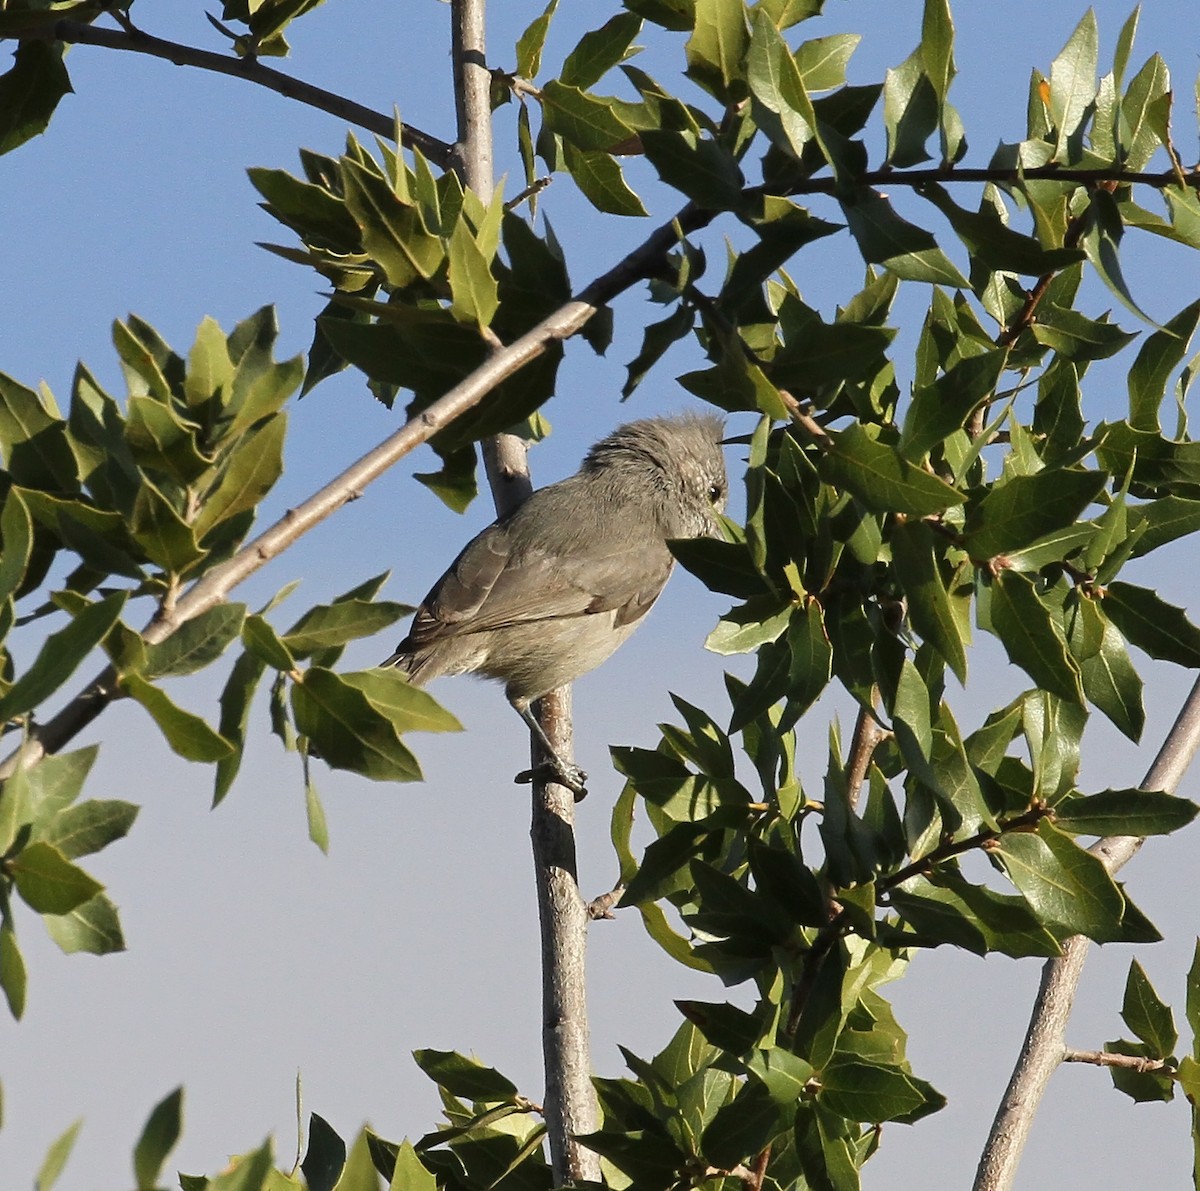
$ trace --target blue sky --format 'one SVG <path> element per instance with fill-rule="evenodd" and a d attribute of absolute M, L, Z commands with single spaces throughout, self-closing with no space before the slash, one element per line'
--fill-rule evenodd
<path fill-rule="evenodd" d="M 386 1137 L 419 1136 L 437 1120 L 437 1096 L 408 1056 L 418 1046 L 475 1051 L 536 1097 L 541 1093 L 536 917 L 528 856 L 528 797 L 509 777 L 526 763 L 523 731 L 495 689 L 458 679 L 434 691 L 468 726 L 464 737 L 416 738 L 427 782 L 389 787 L 342 775 L 318 774 L 333 843 L 327 858 L 306 840 L 299 765 L 267 734 L 263 707 L 242 774 L 224 806 L 210 812 L 211 774 L 174 758 L 136 708 L 114 707 L 77 743 L 103 742 L 88 794 L 143 803 L 136 829 L 92 866 L 121 908 L 130 951 L 110 958 L 62 957 L 29 914 L 18 923 L 30 970 L 29 1010 L 21 1024 L 0 1016 L 0 1074 L 6 1090 L 0 1161 L 5 1186 L 29 1186 L 47 1144 L 78 1115 L 86 1122 L 60 1188 L 84 1191 L 130 1183 L 130 1151 L 150 1107 L 180 1082 L 187 1086 L 184 1138 L 170 1168 L 198 1173 L 275 1133 L 282 1161 L 293 1144 L 293 1078 L 302 1070 L 306 1103 L 348 1137 L 367 1119 Z M 68 56 L 74 85 L 46 135 L 0 160 L 1 370 L 30 385 L 44 379 L 64 402 L 77 358 L 122 392 L 108 327 L 134 310 L 183 350 L 206 313 L 227 327 L 268 301 L 279 305 L 284 355 L 304 350 L 322 302 L 312 276 L 254 246 L 289 235 L 257 208 L 247 166 L 295 168 L 299 145 L 337 154 L 346 134 L 342 122 L 246 84 L 132 55 L 79 46 Z M 890 1127 L 865 1186 L 966 1186 L 1017 1048 L 1039 972 L 1036 964 L 946 954 L 921 956 L 895 996 L 915 1069 L 952 1097 L 949 1109 L 915 1128 Z M 608 743 L 653 745 L 655 723 L 672 717 L 668 692 L 721 709 L 723 661 L 699 647 L 725 603 L 678 574 L 645 627 L 615 659 L 576 686 L 577 756 L 594 777 L 579 821 L 581 880 L 586 897 L 609 889 L 616 871 L 606 833 L 619 781 L 605 766 Z M 391 473 L 237 593 L 254 604 L 300 576 L 299 609 L 390 567 L 389 598 L 416 602 L 465 538 L 491 519 L 484 500 L 459 518 L 408 477 L 429 464 L 425 452 Z M 451 139 L 448 8 L 434 0 L 333 0 L 289 31 L 295 54 L 282 68 Z M 1185 1106 L 1135 1106 L 1114 1094 L 1105 1073 L 1076 1067 L 1058 1072 L 1026 1157 L 1020 1187 L 1183 1186 L 1190 1157 Z M 959 1 L 955 100 L 968 130 L 970 164 L 985 164 L 996 142 L 1021 138 L 1030 67 L 1048 68 L 1083 8 L 1026 1 L 997 6 Z M 646 293 L 638 289 L 617 303 L 617 337 L 605 360 L 572 343 L 548 414 L 556 432 L 533 458 L 538 483 L 570 473 L 590 442 L 627 417 L 685 407 L 691 399 L 671 379 L 693 363 L 694 348 L 677 349 L 621 407 L 624 365 L 637 351 Z M 621 1070 L 616 1043 L 653 1053 L 678 1025 L 672 997 L 719 998 L 720 988 L 662 959 L 629 913 L 592 929 L 590 968 L 594 1066 L 605 1075 Z M 399 424 L 350 372 L 326 382 L 293 409 L 286 473 L 266 517 L 304 497 Z M 1126 872 L 1134 895 L 1169 940 L 1138 955 L 1165 997 L 1179 1004 L 1198 919 L 1180 872 L 1195 866 L 1192 834 L 1147 847 Z M 876 81 L 917 43 L 921 6 L 914 0 L 829 0 L 827 16 L 802 28 L 805 37 L 850 29 L 866 33 L 849 71 L 853 82 Z M 559 179 L 541 201 L 566 247 L 573 281 L 584 283 L 645 237 L 651 222 L 598 217 Z M 1158 49 L 1177 80 L 1175 127 L 1185 161 L 1195 159 L 1193 11 L 1183 2 L 1151 0 L 1143 14 L 1133 66 Z M 1159 666 L 1150 679 L 1146 744 L 1137 750 L 1101 729 L 1090 732 L 1086 779 L 1096 788 L 1136 783 L 1188 686 L 1186 674 Z M 1200 276 L 1195 261 L 1137 237 L 1126 265 L 1137 297 L 1161 321 L 1195 298 Z M 1122 1032 L 1117 1013 L 1130 949 L 1113 946 L 1092 957 L 1069 1041 L 1091 1048 Z M 793 270 L 809 301 L 828 314 L 860 286 L 862 263 L 844 235 L 802 254 Z M 133 11 L 149 32 L 220 49 L 200 4 L 144 4 Z M 550 67 L 614 6 L 565 0 L 546 55 Z M 514 40 L 541 4 L 494 3 L 489 59 L 509 67 Z M 1186 606 L 1197 575 L 1194 561 L 1181 553 L 1140 578 Z M 1125 395 L 1121 375 L 1097 371 L 1088 391 L 1089 417 L 1117 416 Z M 994 649 L 982 646 L 983 708 L 1019 686 Z M 820 773 L 827 722 L 824 702 L 801 725 L 810 782 Z M 221 679 L 215 675 L 178 687 L 180 701 L 211 714 Z M 498 169 L 518 177 L 509 108 L 499 115 Z M 1129 8 L 1098 2 L 1104 61 Z M 669 80 L 682 65 L 680 44 L 646 54 L 648 71 Z M 392 649 L 394 633 L 354 647 L 346 664 L 366 667 Z M 925 295 L 915 291 L 897 310 L 910 346 Z M 656 219 L 672 210 L 669 198 L 644 186 Z M 1087 298 L 1094 313 L 1115 304 L 1099 289 Z M 642 191 L 649 167 L 633 162 L 629 180 Z M 706 243 L 719 261 L 721 227 Z"/>

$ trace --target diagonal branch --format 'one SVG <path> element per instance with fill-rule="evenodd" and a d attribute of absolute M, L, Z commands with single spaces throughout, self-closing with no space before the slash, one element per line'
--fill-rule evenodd
<path fill-rule="evenodd" d="M 164 640 L 186 622 L 224 600 L 231 590 L 362 491 L 398 461 L 483 400 L 492 389 L 542 353 L 550 343 L 571 337 L 590 319 L 597 309 L 658 269 L 682 233 L 704 226 L 715 216 L 688 204 L 670 221 L 657 229 L 646 241 L 578 294 L 511 344 L 498 350 L 488 361 L 301 504 L 287 511 L 282 518 L 226 561 L 198 580 L 171 610 L 162 610 L 148 625 L 143 635 L 150 644 Z M 38 726 L 25 745 L 0 763 L 0 781 L 10 775 L 18 764 L 30 766 L 48 753 L 58 752 L 119 696 L 114 668 L 108 666 L 52 719 Z"/>
<path fill-rule="evenodd" d="M 51 40 L 134 52 L 162 59 L 180 66 L 189 66 L 245 80 L 267 88 L 285 97 L 329 113 L 384 137 L 394 135 L 395 122 L 392 116 L 378 112 L 345 97 L 290 76 L 251 57 L 237 57 L 166 40 L 137 29 L 112 29 L 70 20 L 61 20 L 38 29 L 13 34 L 19 40 Z M 450 161 L 453 146 L 419 129 L 403 126 L 402 142 L 408 149 L 416 149 L 442 168 L 446 168 Z"/>
<path fill-rule="evenodd" d="M 977 1168 L 974 1191 L 1007 1191 L 1012 1187 L 1020 1157 L 1049 1078 L 1067 1053 L 1064 1040 L 1068 1018 L 1087 954 L 1089 940 L 1077 935 L 1066 942 L 1063 955 L 1046 963 L 1023 1046 Z M 1142 784 L 1142 789 L 1174 791 L 1200 746 L 1200 682 L 1198 678 Z M 1116 872 L 1140 849 L 1143 839 L 1129 836 L 1112 836 L 1101 840 L 1089 850 L 1100 857 L 1111 874 Z"/>

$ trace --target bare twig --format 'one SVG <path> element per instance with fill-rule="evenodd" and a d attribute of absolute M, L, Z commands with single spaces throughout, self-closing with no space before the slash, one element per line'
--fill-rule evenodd
<path fill-rule="evenodd" d="M 587 904 L 588 917 L 593 920 L 612 920 L 616 918 L 613 910 L 626 888 L 624 884 L 620 884 L 612 890 L 596 897 Z"/>
<path fill-rule="evenodd" d="M 1120 1054 L 1111 1052 L 1067 1048 L 1063 1053 L 1062 1062 L 1084 1063 L 1104 1067 L 1122 1068 L 1142 1073 L 1166 1070 L 1169 1075 L 1171 1072 L 1165 1059 Z"/>
<path fill-rule="evenodd" d="M 1046 962 L 1023 1046 L 979 1162 L 973 1191 L 1007 1191 L 1013 1184 L 1019 1160 L 1049 1078 L 1067 1052 L 1063 1041 L 1071 1007 L 1087 954 L 1088 940 L 1080 935 L 1067 940 L 1062 956 Z M 1200 680 L 1197 680 L 1140 788 L 1173 792 L 1200 746 Z M 1144 840 L 1126 835 L 1104 838 L 1091 848 L 1112 874 L 1132 858 Z"/>
<path fill-rule="evenodd" d="M 154 36 L 138 29 L 111 29 L 77 21 L 61 20 L 41 28 L 15 34 L 19 40 L 52 40 L 140 53 L 168 61 L 176 65 L 193 67 L 237 78 L 260 85 L 285 97 L 329 113 L 384 137 L 392 137 L 395 127 L 393 116 L 376 111 L 338 94 L 288 76 L 253 57 L 239 57 L 193 47 Z M 402 133 L 402 142 L 407 148 L 416 149 L 444 169 L 450 163 L 452 146 L 432 135 L 406 125 Z"/>
<path fill-rule="evenodd" d="M 889 733 L 865 706 L 860 706 L 854 731 L 847 767 L 847 792 L 851 807 L 856 810 L 860 801 L 862 787 L 875 750 L 881 742 L 887 738 Z"/>

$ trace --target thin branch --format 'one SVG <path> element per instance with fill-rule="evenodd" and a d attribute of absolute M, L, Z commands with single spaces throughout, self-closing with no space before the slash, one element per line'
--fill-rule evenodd
<path fill-rule="evenodd" d="M 1064 1040 L 1068 1018 L 1087 954 L 1088 940 L 1080 935 L 1067 940 L 1061 957 L 1046 962 L 1026 1036 L 977 1169 L 974 1191 L 1008 1191 L 1012 1187 L 1020 1157 L 1049 1078 L 1067 1053 Z M 1200 745 L 1200 680 L 1197 680 L 1140 788 L 1174 792 Z M 1112 836 L 1101 840 L 1089 850 L 1103 861 L 1110 873 L 1115 873 L 1137 852 L 1143 841 L 1140 837 Z"/>
<path fill-rule="evenodd" d="M 237 78 L 260 85 L 281 95 L 326 112 L 385 137 L 394 136 L 395 122 L 391 115 L 376 111 L 338 94 L 291 77 L 251 57 L 238 57 L 194 47 L 157 37 L 137 29 L 112 29 L 70 20 L 61 20 L 43 28 L 14 34 L 18 40 L 52 40 L 133 52 L 159 58 L 180 66 L 189 66 Z M 453 146 L 419 129 L 404 125 L 402 131 L 402 142 L 408 149 L 417 149 L 443 169 L 450 163 Z"/>
<path fill-rule="evenodd" d="M 1084 1063 L 1104 1067 L 1120 1068 L 1145 1073 L 1165 1070 L 1167 1074 L 1174 1074 L 1165 1059 L 1120 1054 L 1111 1052 L 1073 1049 L 1068 1047 L 1063 1054 L 1062 1062 Z"/>
<path fill-rule="evenodd" d="M 878 721 L 872 712 L 860 705 L 848 760 L 846 773 L 847 791 L 851 807 L 856 810 L 860 801 L 861 791 L 875 750 L 890 734 Z"/>

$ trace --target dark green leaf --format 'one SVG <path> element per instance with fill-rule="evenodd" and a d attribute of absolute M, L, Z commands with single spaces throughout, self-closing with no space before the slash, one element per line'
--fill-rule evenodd
<path fill-rule="evenodd" d="M 864 260 L 869 264 L 882 264 L 902 279 L 967 289 L 968 281 L 937 245 L 932 234 L 903 219 L 896 212 L 887 198 L 873 191 L 854 196 L 854 201 L 842 200 L 842 210 Z"/>
<path fill-rule="evenodd" d="M 1069 701 L 1082 704 L 1083 696 L 1078 666 L 1068 652 L 1059 625 L 1029 579 L 1014 571 L 1003 571 L 991 588 L 990 612 L 993 631 L 1000 639 L 1011 661 L 1023 669 L 1040 688 Z"/>
<path fill-rule="evenodd" d="M 1128 375 L 1128 385 L 1130 408 L 1129 422 L 1136 429 L 1156 431 L 1160 429 L 1158 413 L 1172 370 L 1177 367 L 1185 355 L 1200 316 L 1200 299 L 1187 306 L 1161 329 L 1150 336 L 1142 345 Z"/>
<path fill-rule="evenodd" d="M 719 142 L 685 131 L 646 130 L 641 135 L 641 142 L 646 156 L 664 182 L 694 201 L 700 207 L 713 210 L 732 210 L 742 205 L 743 175 L 733 154 Z"/>
<path fill-rule="evenodd" d="M 374 708 L 389 719 L 398 732 L 415 731 L 445 732 L 462 730 L 462 724 L 426 692 L 412 685 L 405 676 L 393 669 L 387 670 L 376 668 L 371 670 L 341 673 L 340 677 L 346 683 L 363 692 Z"/>
<path fill-rule="evenodd" d="M 244 512 L 255 509 L 282 474 L 283 466 L 282 452 L 286 429 L 286 415 L 278 414 L 257 425 L 245 434 L 222 467 L 218 478 L 205 494 L 193 524 L 196 539 L 202 539 L 219 525 Z"/>
<path fill-rule="evenodd" d="M 984 560 L 1017 550 L 1054 531 L 1074 524 L 1104 488 L 1107 476 L 1101 472 L 1086 472 L 1067 469 L 1046 469 L 1031 475 L 1013 475 L 987 492 L 983 499 L 968 510 L 965 546 L 974 559 Z"/>
<path fill-rule="evenodd" d="M 10 919 L 6 917 L 0 921 L 0 988 L 3 992 L 11 1014 L 15 1020 L 20 1020 L 23 1015 L 26 1001 L 27 975 L 25 964 Z"/>
<path fill-rule="evenodd" d="M 963 427 L 973 410 L 992 396 L 1007 359 L 1007 350 L 999 349 L 961 360 L 931 384 L 917 389 L 905 417 L 898 449 L 910 460 L 917 463 L 934 447 L 955 431 Z"/>
<path fill-rule="evenodd" d="M 318 651 L 342 645 L 362 637 L 373 635 L 388 627 L 412 611 L 411 606 L 387 601 L 374 602 L 368 599 L 343 599 L 330 605 L 318 605 L 303 615 L 282 638 L 283 644 L 296 656 L 305 657 Z"/>
<path fill-rule="evenodd" d="M 1143 683 L 1129 657 L 1122 635 L 1107 618 L 1097 601 L 1082 597 L 1078 603 L 1075 617 L 1069 621 L 1068 645 L 1079 666 L 1084 694 L 1130 739 L 1138 741 L 1144 726 L 1145 714 L 1142 698 Z"/>
<path fill-rule="evenodd" d="M 63 60 L 63 48 L 60 43 L 31 39 L 18 43 L 13 66 L 0 77 L 0 154 L 9 152 L 45 130 L 58 103 L 72 88 Z"/>
<path fill-rule="evenodd" d="M 309 1191 L 333 1191 L 346 1165 L 346 1147 L 343 1140 L 322 1116 L 312 1112 L 309 1121 L 308 1144 L 301 1166 Z"/>
<path fill-rule="evenodd" d="M 17 593 L 22 585 L 33 547 L 33 526 L 29 511 L 17 488 L 10 488 L 0 515 L 0 542 L 3 548 L 0 552 L 0 603 Z"/>
<path fill-rule="evenodd" d="M 635 131 L 617 115 L 612 105 L 575 87 L 551 79 L 541 91 L 545 128 L 563 137 L 565 141 L 581 151 L 608 153 L 633 137 Z"/>
<path fill-rule="evenodd" d="M 413 1056 L 422 1071 L 450 1094 L 477 1103 L 502 1102 L 511 1101 L 518 1093 L 517 1086 L 496 1070 L 460 1053 L 428 1049 L 415 1050 Z"/>
<path fill-rule="evenodd" d="M 1148 1046 L 1151 1057 L 1163 1059 L 1172 1056 L 1178 1039 L 1178 1034 L 1171 1010 L 1158 996 L 1137 959 L 1131 961 L 1126 984 L 1121 1016 L 1132 1032 Z"/>
<path fill-rule="evenodd" d="M 128 834 L 140 808 L 134 804 L 118 800 L 88 800 L 63 810 L 53 818 L 41 838 L 53 845 L 69 860 L 96 852 Z"/>
<path fill-rule="evenodd" d="M 1101 836 L 1144 836 L 1166 834 L 1188 826 L 1200 811 L 1196 804 L 1184 798 L 1163 792 L 1137 789 L 1106 790 L 1091 796 L 1073 796 L 1055 804 L 1054 821 L 1066 831 L 1079 834 Z"/>
<path fill-rule="evenodd" d="M 129 532 L 151 561 L 168 573 L 179 575 L 204 556 L 205 551 L 199 546 L 195 527 L 187 523 L 162 490 L 144 477 L 135 500 L 129 524 Z"/>
<path fill-rule="evenodd" d="M 692 33 L 685 46 L 688 68 L 686 73 L 722 100 L 741 98 L 746 92 L 740 84 L 743 78 L 743 66 L 748 40 L 743 6 L 723 0 L 695 0 Z"/>
<path fill-rule="evenodd" d="M 183 675 L 195 673 L 217 659 L 240 634 L 246 613 L 245 605 L 238 603 L 221 603 L 185 622 L 160 643 L 147 645 L 144 677 L 157 677 Z"/>
<path fill-rule="evenodd" d="M 560 74 L 561 83 L 585 89 L 599 81 L 608 70 L 617 65 L 627 57 L 633 40 L 641 29 L 642 19 L 636 13 L 626 11 L 613 16 L 600 28 L 584 34 L 576 46 L 565 58 Z"/>
<path fill-rule="evenodd" d="M 1124 898 L 1101 862 L 1043 819 L 1036 832 L 1008 832 L 999 838 L 990 853 L 1003 867 L 1009 877 L 1039 915 L 1047 924 L 1103 942 L 1120 938 Z"/>
<path fill-rule="evenodd" d="M 648 214 L 639 197 L 629 188 L 615 159 L 608 152 L 580 150 L 568 143 L 565 147 L 565 161 L 567 169 L 583 194 L 598 210 L 606 213 L 627 216 L 643 216 Z"/>
<path fill-rule="evenodd" d="M 550 23 L 557 8 L 558 0 L 550 0 L 545 9 L 526 28 L 516 43 L 516 69 L 518 76 L 532 81 L 540 71 L 542 54 Z"/>
<path fill-rule="evenodd" d="M 899 1068 L 869 1063 L 852 1056 L 838 1056 L 820 1072 L 821 1087 L 819 1102 L 847 1120 L 876 1123 L 904 1116 L 914 1111 L 924 1102 L 924 1097 L 907 1074 Z"/>
<path fill-rule="evenodd" d="M 910 521 L 897 526 L 891 538 L 893 570 L 907 597 L 909 617 L 915 630 L 936 649 L 962 683 L 966 683 L 968 626 L 956 613 L 939 566 L 933 530 L 924 522 Z"/>
<path fill-rule="evenodd" d="M 303 673 L 303 681 L 292 683 L 291 704 L 297 729 L 309 739 L 311 752 L 326 761 L 331 767 L 347 769 L 378 781 L 421 781 L 421 771 L 416 759 L 401 741 L 391 720 L 375 708 L 364 693 L 333 672 L 313 665 Z"/>
<path fill-rule="evenodd" d="M 753 1082 L 742 1085 L 733 1101 L 720 1108 L 700 1139 L 699 1148 L 708 1162 L 722 1169 L 728 1169 L 760 1152 L 790 1126 L 795 1110 L 794 1105 L 785 1109 L 776 1104 L 765 1084 Z"/>
<path fill-rule="evenodd" d="M 171 749 L 187 760 L 202 762 L 218 762 L 233 752 L 233 746 L 215 731 L 201 718 L 179 707 L 164 692 L 136 674 L 122 676 L 121 689 L 146 709 L 155 721 Z"/>
<path fill-rule="evenodd" d="M 127 596 L 122 590 L 88 606 L 76 616 L 68 626 L 48 637 L 30 668 L 19 678 L 0 700 L 0 722 L 34 708 L 64 685 L 82 661 L 110 631 L 119 618 Z"/>
<path fill-rule="evenodd" d="M 851 492 L 869 509 L 876 512 L 902 512 L 917 516 L 927 516 L 963 503 L 966 497 L 944 481 L 907 461 L 896 449 L 873 438 L 862 424 L 856 423 L 834 436 L 830 449 L 821 460 L 821 473 L 828 481 Z"/>
<path fill-rule="evenodd" d="M 1183 610 L 1167 603 L 1151 590 L 1122 582 L 1108 584 L 1100 608 L 1128 641 L 1156 659 L 1171 661 L 1189 668 L 1200 668 L 1200 631 L 1189 622 Z"/>

